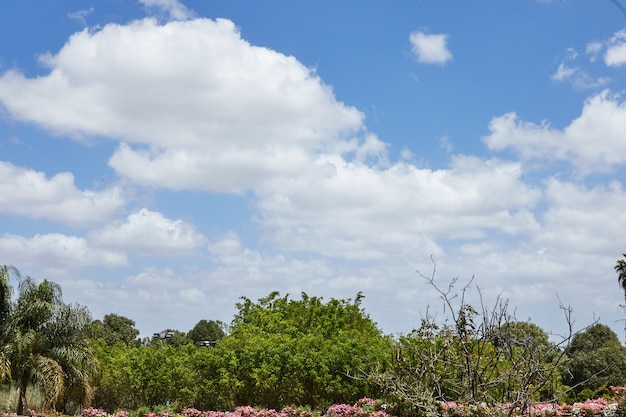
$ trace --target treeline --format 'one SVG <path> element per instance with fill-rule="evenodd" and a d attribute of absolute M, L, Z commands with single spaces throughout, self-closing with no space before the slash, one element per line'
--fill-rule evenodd
<path fill-rule="evenodd" d="M 428 415 L 436 411 L 443 400 L 467 403 L 506 403 L 519 410 L 539 401 L 570 402 L 608 394 L 607 387 L 626 385 L 626 351 L 610 328 L 599 323 L 554 341 L 534 323 L 516 321 L 504 300 L 497 300 L 494 306 L 472 306 L 464 301 L 466 292 L 475 289 L 468 284 L 457 292 L 452 285 L 441 290 L 428 278 L 446 304 L 447 318 L 425 317 L 420 327 L 403 336 L 384 335 L 361 306 L 362 293 L 352 299 L 324 299 L 303 294 L 297 300 L 274 292 L 256 301 L 243 297 L 236 305 L 237 311 L 230 325 L 210 320 L 201 320 L 188 333 L 169 328 L 149 339 L 140 339 L 133 320 L 113 313 L 100 320 L 92 320 L 86 307 L 63 304 L 60 286 L 46 280 L 38 284 L 9 266 L 0 268 L 0 375 L 4 388 L 17 387 L 20 393 L 16 411 L 19 415 L 28 409 L 28 390 L 36 385 L 44 394 L 44 407 L 72 414 L 87 406 L 112 410 L 165 406 L 174 411 L 189 407 L 204 410 L 231 410 L 240 404 L 277 409 L 287 406 L 305 406 L 319 410 L 338 403 L 353 403 L 366 396 L 387 401 L 390 411 Z"/>

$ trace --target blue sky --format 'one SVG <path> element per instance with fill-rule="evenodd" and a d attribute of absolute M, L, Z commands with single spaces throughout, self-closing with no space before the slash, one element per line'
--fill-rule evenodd
<path fill-rule="evenodd" d="M 365 310 L 385 333 L 407 333 L 425 313 L 441 309 L 441 300 L 416 272 L 432 273 L 431 255 L 437 264 L 436 280 L 444 287 L 454 278 L 480 286 L 488 306 L 499 296 L 509 299 L 518 319 L 530 319 L 552 333 L 566 330 L 558 302 L 571 306 L 577 328 L 599 319 L 623 336 L 623 296 L 612 267 L 626 249 L 626 194 L 623 183 L 626 172 L 626 16 L 619 2 L 590 0 L 477 2 L 400 1 L 391 4 L 365 0 L 340 2 L 111 0 L 104 1 L 4 2 L 0 12 L 0 263 L 16 265 L 24 274 L 61 283 L 66 301 L 85 304 L 97 319 L 111 312 L 132 318 L 144 336 L 168 328 L 188 331 L 201 319 L 231 320 L 239 296 L 256 299 L 276 290 L 297 298 L 301 292 L 328 298 L 352 298 L 362 290 Z"/>

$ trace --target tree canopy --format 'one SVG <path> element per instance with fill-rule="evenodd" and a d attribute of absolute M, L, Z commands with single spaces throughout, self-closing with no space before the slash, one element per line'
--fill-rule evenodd
<path fill-rule="evenodd" d="M 137 344 L 137 338 L 140 332 L 135 327 L 135 321 L 129 318 L 116 314 L 111 313 L 104 316 L 102 321 L 95 319 L 91 325 L 90 333 L 92 338 L 103 338 L 107 344 L 112 345 L 117 343 L 121 343 L 129 346 L 133 346 Z"/>

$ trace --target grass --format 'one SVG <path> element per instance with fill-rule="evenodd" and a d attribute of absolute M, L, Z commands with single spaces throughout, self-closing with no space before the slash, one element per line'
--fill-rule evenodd
<path fill-rule="evenodd" d="M 0 387 L 0 410 L 12 413 L 16 412 L 18 403 L 19 396 L 18 387 L 12 387 L 7 384 L 2 384 Z M 30 409 L 41 410 L 43 406 L 43 396 L 39 388 L 35 386 L 30 386 L 27 392 L 27 404 Z"/>

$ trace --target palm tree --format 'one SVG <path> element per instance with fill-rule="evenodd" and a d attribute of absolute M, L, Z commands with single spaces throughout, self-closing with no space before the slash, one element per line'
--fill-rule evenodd
<path fill-rule="evenodd" d="M 0 382 L 4 382 L 5 379 L 10 379 L 10 371 L 9 362 L 2 348 L 7 342 L 9 333 L 7 326 L 12 307 L 11 300 L 12 288 L 10 282 L 12 277 L 13 277 L 19 280 L 21 278 L 17 269 L 12 266 L 2 265 L 4 266 L 0 266 Z"/>
<path fill-rule="evenodd" d="M 616 264 L 614 268 L 615 270 L 618 274 L 618 281 L 625 293 L 625 300 L 626 298 L 626 260 L 624 259 L 619 259 Z M 626 254 L 623 254 L 623 257 L 626 258 Z"/>
<path fill-rule="evenodd" d="M 67 393 L 79 393 L 78 397 L 85 405 L 92 397 L 91 378 L 96 369 L 95 355 L 88 344 L 85 329 L 91 321 L 91 317 L 86 307 L 63 304 L 61 289 L 58 284 L 45 280 L 37 285 L 30 277 L 26 277 L 19 284 L 19 295 L 7 323 L 7 338 L 2 350 L 11 381 L 19 382 L 19 398 L 17 414 L 22 416 L 27 408 L 26 396 L 28 387 L 32 384 L 38 384 L 45 394 L 46 405 L 56 408 L 67 400 Z"/>

